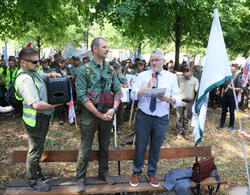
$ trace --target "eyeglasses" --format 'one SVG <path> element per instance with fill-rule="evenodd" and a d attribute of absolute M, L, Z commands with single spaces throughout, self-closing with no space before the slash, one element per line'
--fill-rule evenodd
<path fill-rule="evenodd" d="M 36 64 L 40 61 L 38 60 L 33 61 L 31 60 L 23 60 L 25 61 L 32 62 L 30 63 Z"/>
<path fill-rule="evenodd" d="M 157 63 L 161 61 L 163 59 L 153 59 L 149 61 L 152 63 L 156 62 Z"/>

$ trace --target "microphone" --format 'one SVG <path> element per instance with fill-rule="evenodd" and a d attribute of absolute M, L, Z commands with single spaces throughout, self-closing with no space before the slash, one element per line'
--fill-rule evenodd
<path fill-rule="evenodd" d="M 152 78 L 156 78 L 156 73 L 152 73 Z M 151 87 L 154 88 L 156 87 Z"/>

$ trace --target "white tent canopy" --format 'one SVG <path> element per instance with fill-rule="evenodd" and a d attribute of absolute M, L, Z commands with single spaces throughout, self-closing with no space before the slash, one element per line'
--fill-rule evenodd
<path fill-rule="evenodd" d="M 76 48 L 69 42 L 68 42 L 65 48 L 65 50 L 63 56 L 64 58 L 68 57 L 66 58 L 71 58 L 72 56 L 79 57 L 82 62 L 82 58 L 89 56 L 91 58 L 92 58 L 92 54 L 91 50 L 86 51 L 82 49 L 80 50 Z"/>

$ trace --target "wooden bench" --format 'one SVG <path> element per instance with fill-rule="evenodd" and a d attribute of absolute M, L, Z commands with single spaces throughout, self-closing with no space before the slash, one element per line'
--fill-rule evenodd
<path fill-rule="evenodd" d="M 139 186 L 135 187 L 131 187 L 129 184 L 129 180 L 131 175 L 120 175 L 120 162 L 122 161 L 133 160 L 134 154 L 134 150 L 128 149 L 123 149 L 119 150 L 110 150 L 109 161 L 118 161 L 118 176 L 113 176 L 116 182 L 116 185 L 109 185 L 105 183 L 105 182 L 94 177 L 87 178 L 86 183 L 86 192 L 81 194 L 110 194 L 126 192 L 160 192 L 167 190 L 161 186 L 157 188 L 152 187 L 147 180 L 146 175 L 142 174 L 140 178 L 140 182 Z M 162 148 L 160 154 L 160 159 L 190 158 L 211 156 L 211 147 L 187 147 L 185 148 Z M 52 185 L 52 190 L 45 194 L 80 194 L 76 192 L 76 184 L 77 182 L 75 178 L 62 178 L 58 179 L 51 179 L 48 183 Z M 78 155 L 78 151 L 74 150 L 68 151 L 45 151 L 44 152 L 40 160 L 42 162 L 76 162 Z M 6 195 L 21 194 L 41 194 L 33 191 L 27 191 L 27 179 L 18 179 L 10 182 L 9 186 L 5 192 Z M 26 161 L 26 157 L 27 151 L 13 151 L 13 160 L 15 163 L 24 162 Z M 209 177 L 201 181 L 201 185 L 209 186 L 218 184 L 215 177 Z M 96 161 L 98 158 L 98 151 L 91 151 L 90 161 Z M 162 185 L 165 180 L 165 173 L 163 174 L 157 174 L 157 177 Z M 226 184 L 227 182 L 221 177 L 221 184 Z M 149 158 L 148 157 L 149 151 L 147 150 L 145 154 L 145 159 Z M 195 182 L 191 182 L 191 187 L 196 186 Z"/>

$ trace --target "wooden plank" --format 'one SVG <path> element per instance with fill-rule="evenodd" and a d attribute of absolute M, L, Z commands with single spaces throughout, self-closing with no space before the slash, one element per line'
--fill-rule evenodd
<path fill-rule="evenodd" d="M 211 147 L 188 147 L 184 148 L 161 148 L 161 150 L 159 158 L 162 159 L 185 158 L 192 157 L 200 157 L 211 156 Z M 59 150 L 57 151 L 44 151 L 42 156 L 40 160 L 42 162 L 77 162 L 78 152 L 77 150 Z M 135 150 L 129 149 L 122 149 L 120 150 L 110 150 L 109 155 L 109 161 L 133 160 Z M 14 151 L 13 154 L 13 162 L 26 162 L 27 151 Z M 94 161 L 98 160 L 98 150 L 93 150 L 91 153 L 90 157 L 90 161 Z M 149 152 L 148 148 L 145 153 L 145 159 L 148 159 Z"/>
<path fill-rule="evenodd" d="M 52 186 L 69 186 L 76 185 L 77 181 L 77 179 L 75 178 L 59 178 L 57 179 L 53 178 L 46 182 L 48 183 Z M 28 186 L 27 179 L 14 179 L 9 183 L 9 187 L 23 187 Z M 111 176 L 116 183 L 116 184 L 120 184 L 129 183 L 129 178 L 130 180 L 131 175 L 121 175 L 119 176 Z M 105 181 L 101 180 L 96 177 L 88 177 L 85 182 L 86 185 L 105 185 L 106 183 Z M 208 185 L 217 183 L 215 177 L 209 177 L 205 179 L 200 182 L 204 185 Z M 165 180 L 165 174 L 157 174 L 157 179 L 163 184 Z M 143 173 L 140 177 L 139 181 L 142 182 L 146 182 L 148 181 L 146 175 L 144 174 Z M 224 184 L 226 183 L 226 179 L 225 181 L 222 177 L 221 179 L 221 183 Z M 195 182 L 192 181 L 191 186 L 195 186 Z"/>
<path fill-rule="evenodd" d="M 166 189 L 165 188 L 161 186 L 157 188 L 152 187 L 149 183 L 148 181 L 140 181 L 140 182 L 139 186 L 135 187 L 131 187 L 128 182 L 126 183 L 111 185 L 106 184 L 102 185 L 86 185 L 86 192 L 81 194 L 100 194 L 100 192 L 103 194 L 109 193 L 130 192 L 142 192 L 146 191 L 155 192 L 159 192 L 166 191 Z M 45 193 L 47 194 L 51 195 L 70 194 L 80 194 L 78 193 L 76 191 L 76 185 L 59 185 L 55 186 L 52 186 L 52 190 L 48 192 Z M 6 189 L 5 195 L 27 194 L 44 194 L 44 193 L 40 193 L 36 191 L 31 191 L 27 190 L 27 187 L 8 187 L 7 191 Z M 217 183 L 216 179 L 213 177 L 208 177 L 201 182 L 201 185 L 216 185 Z M 227 183 L 222 177 L 221 180 L 221 184 L 225 184 Z M 192 187 L 196 186 L 195 182 L 191 182 L 191 187 Z M 161 184 L 163 184 L 163 181 L 161 181 Z"/>

